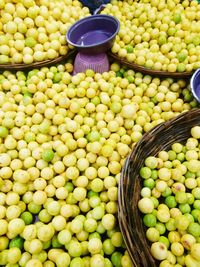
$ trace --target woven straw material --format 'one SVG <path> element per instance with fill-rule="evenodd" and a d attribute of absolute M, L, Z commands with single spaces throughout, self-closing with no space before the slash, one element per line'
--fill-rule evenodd
<path fill-rule="evenodd" d="M 126 246 L 132 261 L 134 267 L 155 267 L 160 265 L 152 256 L 150 250 L 150 243 L 147 239 L 145 233 L 145 228 L 142 221 L 142 215 L 137 206 L 138 202 L 140 199 L 140 193 L 142 186 L 142 179 L 139 174 L 140 169 L 144 164 L 145 159 L 149 156 L 156 156 L 159 151 L 169 149 L 172 144 L 176 142 L 184 143 L 190 136 L 190 132 L 191 128 L 197 125 L 200 125 L 200 109 L 196 109 L 183 113 L 177 117 L 172 119 L 157 126 L 143 136 L 143 137 L 136 145 L 126 160 L 121 175 L 118 197 L 119 199 L 118 212 L 120 226 Z"/>
<path fill-rule="evenodd" d="M 128 67 L 138 72 L 142 72 L 141 73 L 153 76 L 164 77 L 181 78 L 186 78 L 192 76 L 195 70 L 191 72 L 174 72 L 160 71 L 151 69 L 144 67 L 132 62 L 130 62 L 127 60 L 116 55 L 111 52 L 110 51 L 109 55 L 112 59 L 118 62 L 123 65 Z"/>
<path fill-rule="evenodd" d="M 52 60 L 47 60 L 39 62 L 35 62 L 30 64 L 0 64 L 0 70 L 11 70 L 9 71 L 15 70 L 19 71 L 20 70 L 27 70 L 39 68 L 43 67 L 48 66 L 54 65 L 62 62 L 66 60 L 72 56 L 76 53 L 76 50 L 72 50 L 68 52 L 67 55 L 61 56 Z"/>

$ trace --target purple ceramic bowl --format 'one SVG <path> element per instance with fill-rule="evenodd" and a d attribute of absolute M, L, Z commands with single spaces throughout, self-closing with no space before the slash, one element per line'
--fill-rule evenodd
<path fill-rule="evenodd" d="M 110 49 L 114 42 L 116 36 L 119 31 L 120 24 L 118 20 L 114 17 L 109 15 L 93 15 L 82 19 L 73 24 L 68 31 L 66 36 L 67 42 L 78 49 L 82 53 L 91 54 L 95 54 L 102 53 Z"/>
<path fill-rule="evenodd" d="M 192 93 L 196 100 L 200 103 L 200 69 L 197 69 L 192 76 L 191 80 L 190 81 L 190 85 Z"/>

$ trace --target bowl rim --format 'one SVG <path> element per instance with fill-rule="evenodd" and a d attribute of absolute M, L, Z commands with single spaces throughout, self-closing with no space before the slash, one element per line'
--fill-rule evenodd
<path fill-rule="evenodd" d="M 196 91 L 194 88 L 194 81 L 196 78 L 199 73 L 200 75 L 200 68 L 198 68 L 193 74 L 190 81 L 190 85 L 191 91 L 196 100 L 200 103 L 200 98 L 197 96 Z"/>
<path fill-rule="evenodd" d="M 110 41 L 116 36 L 119 31 L 120 27 L 120 23 L 119 20 L 115 17 L 110 15 L 100 14 L 96 14 L 98 15 L 94 15 L 88 16 L 75 22 L 68 30 L 66 34 L 66 39 L 69 44 L 77 48 L 83 49 L 92 48 L 97 46 L 102 45 L 109 42 Z M 117 27 L 115 32 L 110 37 L 105 40 L 101 42 L 96 43 L 91 45 L 86 45 L 82 46 L 72 42 L 69 38 L 69 35 L 72 30 L 72 28 L 76 28 L 81 24 L 89 19 L 89 20 L 102 19 L 104 18 L 111 19 L 113 21 L 114 21 Z"/>

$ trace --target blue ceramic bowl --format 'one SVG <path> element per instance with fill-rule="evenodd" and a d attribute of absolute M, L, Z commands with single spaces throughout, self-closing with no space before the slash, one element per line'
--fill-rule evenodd
<path fill-rule="evenodd" d="M 200 69 L 197 69 L 192 76 L 191 80 L 190 81 L 190 85 L 192 93 L 196 100 L 200 103 Z"/>
<path fill-rule="evenodd" d="M 112 16 L 108 15 L 93 15 L 82 19 L 73 24 L 68 31 L 66 36 L 67 42 L 78 49 L 81 53 L 92 54 L 97 54 L 102 53 L 110 49 L 114 42 L 116 36 L 119 31 L 120 25 L 118 20 Z"/>

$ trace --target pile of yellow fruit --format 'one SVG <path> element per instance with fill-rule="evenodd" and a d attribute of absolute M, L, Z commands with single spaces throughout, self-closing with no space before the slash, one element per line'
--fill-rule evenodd
<path fill-rule="evenodd" d="M 67 266 L 76 267 L 131 267 L 131 262 L 126 250 L 117 220 L 117 209 L 118 187 L 121 169 L 127 156 L 136 142 L 140 140 L 143 134 L 154 126 L 198 105 L 193 99 L 185 81 L 179 80 L 154 78 L 122 68 L 116 63 L 111 64 L 111 71 L 100 74 L 89 70 L 74 76 L 70 74 L 74 68 L 70 62 L 56 67 L 44 68 L 24 73 L 19 71 L 14 74 L 8 71 L 3 72 L 0 76 L 0 216 L 0 265 L 6 266 L 47 267 L 63 267 Z"/>
<path fill-rule="evenodd" d="M 120 30 L 113 47 L 112 52 L 120 57 L 125 59 L 130 62 L 135 63 L 141 66 L 158 71 L 177 72 L 189 72 L 200 67 L 200 6 L 196 0 L 191 1 L 187 0 L 182 1 L 180 0 L 150 0 L 132 1 L 128 0 L 122 1 L 112 0 L 110 4 L 107 4 L 101 14 L 109 14 L 114 16 L 120 20 Z"/>
<path fill-rule="evenodd" d="M 72 74 L 74 68 L 70 59 L 66 64 L 36 69 L 26 72 L 20 71 L 14 72 L 8 71 L 0 72 L 0 266 L 13 267 L 131 267 L 131 262 L 118 224 L 118 188 L 120 173 L 126 158 L 136 143 L 142 138 L 143 134 L 155 126 L 197 106 L 197 103 L 190 91 L 189 85 L 185 80 L 162 79 L 145 75 L 123 67 L 116 63 L 112 64 L 109 72 L 100 74 L 88 69 L 85 73 Z M 173 72 L 192 71 L 200 66 L 200 9 L 196 1 L 163 0 L 119 1 L 113 0 L 101 13 L 117 16 L 121 23 L 120 31 L 112 48 L 112 52 L 127 60 L 152 69 Z M 66 32 L 75 21 L 90 15 L 89 9 L 76 0 L 0 0 L 0 64 L 28 64 L 54 59 L 67 54 L 72 47 L 66 43 Z"/>
<path fill-rule="evenodd" d="M 82 7 L 81 3 L 77 0 L 63 0 L 59 1 L 37 0 L 39 1 L 31 0 L 22 0 L 18 1 L 0 0 L 0 64 L 4 64 L 8 63 L 19 64 L 19 63 L 30 64 L 34 62 L 40 62 L 46 60 L 51 60 L 67 54 L 70 48 L 66 41 L 66 33 L 70 26 L 77 20 L 89 15 L 89 9 L 86 7 Z"/>

